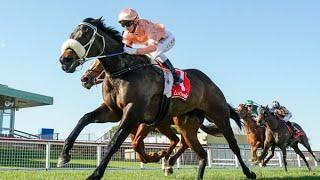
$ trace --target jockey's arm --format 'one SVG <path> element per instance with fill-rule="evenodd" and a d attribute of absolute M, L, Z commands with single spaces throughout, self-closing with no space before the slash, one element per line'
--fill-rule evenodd
<path fill-rule="evenodd" d="M 138 48 L 137 50 L 137 54 L 140 55 L 148 54 L 157 50 L 157 43 L 153 40 L 149 40 L 146 46 L 141 48 Z"/>
<path fill-rule="evenodd" d="M 137 49 L 137 54 L 140 55 L 148 54 L 152 52 L 156 51 L 157 47 L 156 45 L 148 45 L 148 46 L 141 48 Z"/>

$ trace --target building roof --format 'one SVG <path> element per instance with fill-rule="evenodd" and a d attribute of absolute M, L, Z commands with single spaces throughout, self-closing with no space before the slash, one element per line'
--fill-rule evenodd
<path fill-rule="evenodd" d="M 52 105 L 53 103 L 53 97 L 38 94 L 24 91 L 11 88 L 6 85 L 4 85 L 0 84 L 0 109 L 5 109 L 10 107 L 13 106 L 13 101 L 16 108 L 24 108 L 37 106 L 48 105 Z"/>

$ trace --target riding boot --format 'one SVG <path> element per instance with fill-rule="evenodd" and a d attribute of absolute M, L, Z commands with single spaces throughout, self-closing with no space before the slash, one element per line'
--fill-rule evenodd
<path fill-rule="evenodd" d="M 170 59 L 166 59 L 163 63 L 171 72 L 173 76 L 174 82 L 174 84 L 178 84 L 182 83 L 182 80 L 178 75 L 175 69 L 169 60 Z"/>

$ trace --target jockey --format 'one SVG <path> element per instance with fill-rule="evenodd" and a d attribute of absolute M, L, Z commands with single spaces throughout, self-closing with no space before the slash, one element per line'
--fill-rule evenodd
<path fill-rule="evenodd" d="M 248 109 L 249 112 L 251 112 L 251 116 L 255 118 L 254 119 L 258 116 L 258 112 L 257 111 L 259 106 L 260 105 L 255 102 L 251 100 L 246 100 L 244 103 Z"/>
<path fill-rule="evenodd" d="M 176 72 L 173 66 L 169 60 L 164 54 L 173 47 L 175 43 L 175 39 L 171 32 L 166 31 L 163 24 L 155 23 L 145 19 L 140 19 L 136 11 L 130 8 L 126 8 L 121 11 L 118 17 L 118 21 L 124 29 L 123 36 L 123 43 L 125 44 L 124 48 L 124 52 L 134 55 L 147 55 L 153 59 L 159 58 L 162 64 L 169 68 L 172 73 L 174 79 L 174 83 L 177 84 L 181 83 L 182 81 Z M 144 45 L 140 48 L 132 48 L 133 44 L 138 45 Z"/>
<path fill-rule="evenodd" d="M 301 131 L 295 128 L 290 121 L 289 121 L 292 116 L 292 114 L 286 107 L 279 105 L 281 104 L 277 101 L 275 99 L 272 103 L 271 113 L 272 112 L 273 112 L 277 118 L 282 120 L 292 129 L 294 134 L 294 138 L 300 137 Z"/>

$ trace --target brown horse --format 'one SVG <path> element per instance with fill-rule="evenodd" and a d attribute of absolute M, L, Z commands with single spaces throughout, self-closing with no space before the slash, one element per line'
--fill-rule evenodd
<path fill-rule="evenodd" d="M 151 162 L 155 162 L 159 161 L 164 156 L 165 168 L 165 174 L 169 174 L 173 173 L 172 167 L 179 156 L 188 148 L 183 137 L 182 138 L 181 146 L 178 151 L 180 151 L 176 155 L 169 159 L 170 155 L 177 144 L 179 140 L 175 133 L 171 131 L 170 125 L 169 123 L 169 127 L 165 120 L 164 123 L 160 123 L 160 125 L 156 129 L 163 134 L 168 137 L 170 141 L 170 145 L 166 151 L 160 151 L 157 153 L 152 153 L 146 154 L 144 148 L 144 144 L 143 139 L 145 139 L 148 134 L 153 128 L 145 123 L 142 123 L 132 130 L 130 134 L 133 149 L 137 152 L 141 161 L 145 163 Z M 84 74 L 81 79 L 82 84 L 85 88 L 89 89 L 93 86 L 102 83 L 105 76 L 103 67 L 99 61 L 94 61 L 89 68 Z M 204 117 L 201 113 L 194 113 L 189 116 L 191 121 L 193 121 L 195 126 L 198 127 L 208 134 L 215 136 L 221 136 L 221 132 L 215 125 L 205 126 L 203 125 Z M 173 121 L 167 121 L 170 122 L 173 124 Z"/>
<path fill-rule="evenodd" d="M 242 104 L 239 104 L 239 105 L 236 109 L 239 114 L 241 119 L 243 120 L 244 128 L 247 134 L 247 141 L 251 148 L 251 160 L 253 164 L 257 164 L 258 163 L 257 152 L 258 148 L 263 148 L 265 136 L 265 127 L 262 127 L 258 125 L 251 113 L 248 109 L 246 105 Z"/>
<path fill-rule="evenodd" d="M 68 73 L 73 73 L 79 65 L 85 62 L 87 57 L 98 58 L 103 67 L 106 74 L 103 84 L 103 96 L 104 102 L 98 109 L 84 115 L 66 140 L 63 150 L 60 156 L 60 164 L 64 164 L 70 160 L 69 152 L 73 145 L 75 140 L 84 127 L 91 123 L 103 123 L 107 120 L 115 122 L 120 121 L 119 128 L 108 145 L 106 155 L 98 166 L 88 179 L 101 179 L 112 156 L 118 149 L 129 134 L 134 126 L 139 123 L 156 124 L 154 121 L 158 116 L 158 110 L 163 98 L 164 79 L 160 74 L 158 68 L 154 66 L 146 56 L 132 55 L 124 54 L 121 33 L 104 25 L 101 19 L 86 18 L 80 25 L 78 25 L 67 41 L 63 44 L 60 58 L 60 62 L 64 71 Z M 251 172 L 244 162 L 240 154 L 240 150 L 238 146 L 229 121 L 230 115 L 241 128 L 241 121 L 234 109 L 230 107 L 220 89 L 201 71 L 194 69 L 189 69 L 184 71 L 186 71 L 190 80 L 192 89 L 187 100 L 172 99 L 166 114 L 162 121 L 169 121 L 174 117 L 179 117 L 174 122 L 184 139 L 186 144 L 194 150 L 199 157 L 199 169 L 197 179 L 203 179 L 204 172 L 207 161 L 207 155 L 196 136 L 198 127 L 193 127 L 193 122 L 189 120 L 190 113 L 194 111 L 200 113 L 219 128 L 229 144 L 230 147 L 237 157 L 244 173 L 249 179 L 256 179 L 255 173 Z M 195 129 L 190 132 L 190 127 Z"/>
<path fill-rule="evenodd" d="M 280 148 L 282 152 L 285 171 L 287 171 L 286 151 L 286 147 L 289 146 L 294 149 L 294 150 L 304 161 L 309 170 L 311 169 L 304 155 L 298 147 L 298 143 L 301 143 L 309 152 L 314 158 L 318 163 L 319 161 L 315 156 L 311 148 L 306 134 L 300 126 L 296 123 L 291 122 L 293 126 L 300 130 L 303 134 L 298 138 L 292 139 L 293 133 L 291 130 L 289 130 L 285 122 L 279 119 L 270 111 L 268 107 L 261 106 L 258 111 L 258 115 L 257 122 L 260 125 L 265 125 L 266 127 L 264 146 L 263 152 L 261 154 L 257 159 L 263 163 L 264 159 L 267 155 L 268 150 L 271 145 L 273 152 L 276 146 Z M 273 153 L 266 159 L 271 159 L 274 154 Z"/>

